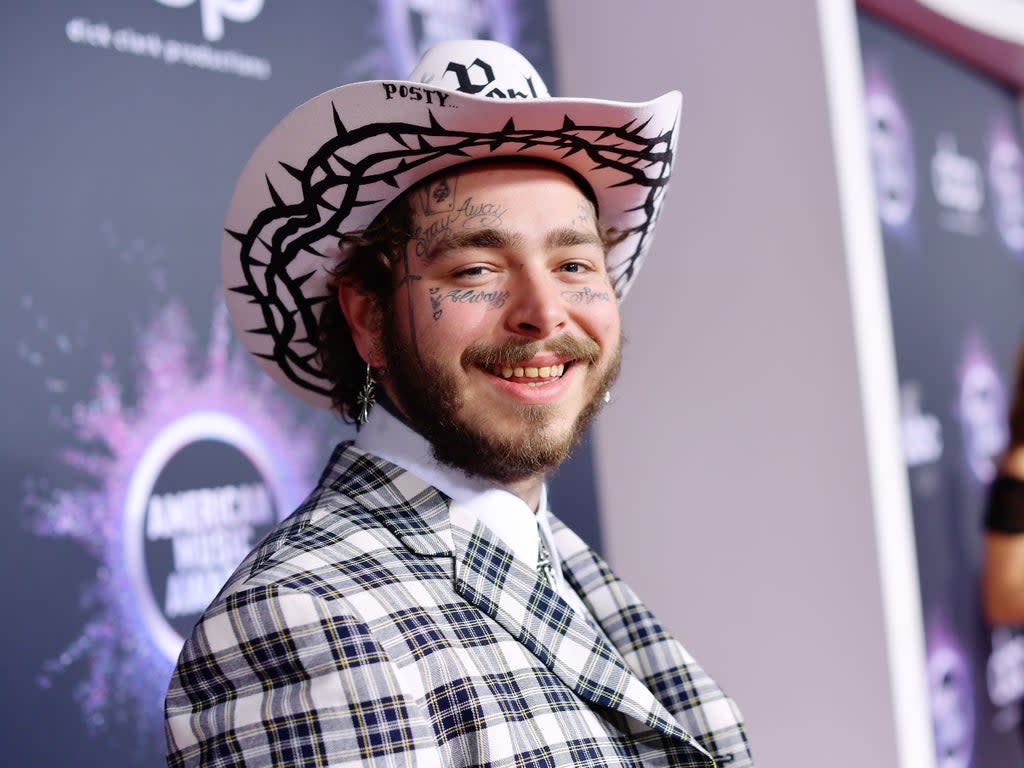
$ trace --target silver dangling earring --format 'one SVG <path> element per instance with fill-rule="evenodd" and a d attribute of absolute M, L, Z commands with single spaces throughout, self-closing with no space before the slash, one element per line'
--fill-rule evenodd
<path fill-rule="evenodd" d="M 375 403 L 375 382 L 370 365 L 367 363 L 365 383 L 356 398 L 356 404 L 358 409 L 355 415 L 355 421 L 358 428 L 366 423 L 368 419 L 370 411 Z"/>
<path fill-rule="evenodd" d="M 612 398 L 610 390 L 606 390 L 603 396 L 603 400 L 605 404 L 606 404 L 610 402 Z"/>

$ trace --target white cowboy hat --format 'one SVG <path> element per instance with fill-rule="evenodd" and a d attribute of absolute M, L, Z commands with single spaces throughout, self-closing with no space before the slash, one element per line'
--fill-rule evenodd
<path fill-rule="evenodd" d="M 591 186 L 601 223 L 626 236 L 608 252 L 607 265 L 618 298 L 625 296 L 649 248 L 671 172 L 682 96 L 675 90 L 649 102 L 634 104 L 591 99 L 551 98 L 539 74 L 523 55 L 494 41 L 456 41 L 439 44 L 426 52 L 407 81 L 368 81 L 342 86 L 317 96 L 294 110 L 271 131 L 249 160 L 237 184 L 227 215 L 222 251 L 222 272 L 228 310 L 244 344 L 274 380 L 307 402 L 330 409 L 330 386 L 320 371 L 314 344 L 320 311 L 328 295 L 328 269 L 337 265 L 339 234 L 364 229 L 393 200 L 422 179 L 445 168 L 484 158 L 510 156 L 542 159 L 570 168 Z"/>

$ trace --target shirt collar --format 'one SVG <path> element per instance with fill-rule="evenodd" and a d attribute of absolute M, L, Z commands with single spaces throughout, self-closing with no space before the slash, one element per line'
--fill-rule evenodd
<path fill-rule="evenodd" d="M 537 515 L 520 497 L 485 479 L 467 474 L 461 470 L 437 462 L 426 439 L 383 408 L 375 408 L 370 418 L 357 434 L 355 442 L 357 447 L 402 467 L 442 492 L 469 512 L 470 516 L 482 523 L 501 539 L 515 557 L 531 568 L 536 568 L 539 549 L 538 521 L 547 530 L 547 499 L 546 486 L 542 485 Z"/>

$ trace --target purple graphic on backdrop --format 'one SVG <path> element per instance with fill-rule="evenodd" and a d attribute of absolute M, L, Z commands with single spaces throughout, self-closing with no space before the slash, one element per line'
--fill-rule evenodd
<path fill-rule="evenodd" d="M 109 371 L 99 373 L 92 398 L 73 407 L 71 422 L 76 447 L 65 450 L 60 459 L 93 479 L 91 486 L 31 492 L 26 502 L 35 510 L 35 530 L 38 535 L 72 538 L 99 560 L 95 582 L 84 587 L 83 606 L 92 616 L 77 638 L 58 657 L 49 661 L 38 681 L 46 688 L 74 663 L 87 663 L 89 677 L 76 685 L 76 694 L 90 728 L 100 728 L 113 719 L 135 721 L 139 734 L 159 735 L 163 693 L 185 633 L 243 556 L 276 521 L 278 513 L 289 513 L 311 486 L 322 440 L 313 428 L 297 423 L 288 401 L 266 377 L 251 368 L 245 353 L 232 347 L 224 308 L 217 309 L 203 371 L 194 371 L 195 345 L 187 317 L 180 305 L 170 301 L 139 339 L 141 359 L 137 402 L 132 406 L 122 399 L 122 388 Z"/>
<path fill-rule="evenodd" d="M 977 336 L 965 343 L 965 350 L 959 370 L 959 399 L 957 405 L 957 416 L 963 431 L 964 459 L 972 474 L 979 483 L 986 484 L 994 478 L 997 457 L 1004 449 L 1008 438 L 1006 420 L 1006 399 L 1005 388 L 986 345 Z"/>
<path fill-rule="evenodd" d="M 973 698 L 973 686 L 968 659 L 956 638 L 945 626 L 944 622 L 934 619 L 929 622 L 927 637 L 927 668 L 930 703 L 936 745 L 936 768 L 967 768 L 971 764 L 975 735 L 975 716 Z"/>
<path fill-rule="evenodd" d="M 865 81 L 868 136 L 872 159 L 878 210 L 883 225 L 895 229 L 903 228 L 913 215 L 916 194 L 914 152 L 909 125 L 903 109 L 892 88 L 877 65 L 869 65 L 866 70 Z"/>
<path fill-rule="evenodd" d="M 1008 731 L 1017 727 L 1020 721 L 1020 703 L 1024 696 L 1024 637 L 1019 631 L 1006 627 L 997 627 L 992 630 L 992 650 L 986 664 L 987 687 L 990 700 L 997 711 L 994 724 L 999 730 Z"/>
<path fill-rule="evenodd" d="M 988 168 L 989 183 L 992 195 L 996 228 L 1008 249 L 1020 257 L 1024 257 L 1024 155 L 1009 125 L 1003 122 L 997 126 L 993 132 L 989 147 Z"/>
<path fill-rule="evenodd" d="M 381 76 L 403 78 L 411 72 L 424 51 L 438 42 L 455 39 L 491 39 L 517 47 L 519 35 L 519 25 L 514 0 L 379 0 L 384 37 L 387 49 L 387 63 L 394 70 Z M 529 58 L 529 51 L 523 51 Z"/>

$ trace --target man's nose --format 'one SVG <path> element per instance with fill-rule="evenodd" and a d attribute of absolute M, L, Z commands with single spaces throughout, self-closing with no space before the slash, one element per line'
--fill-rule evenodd
<path fill-rule="evenodd" d="M 505 317 L 506 328 L 511 333 L 539 339 L 559 334 L 564 330 L 569 321 L 566 301 L 562 294 L 563 285 L 552 274 L 545 269 L 525 270 L 519 274 L 514 282 Z"/>

